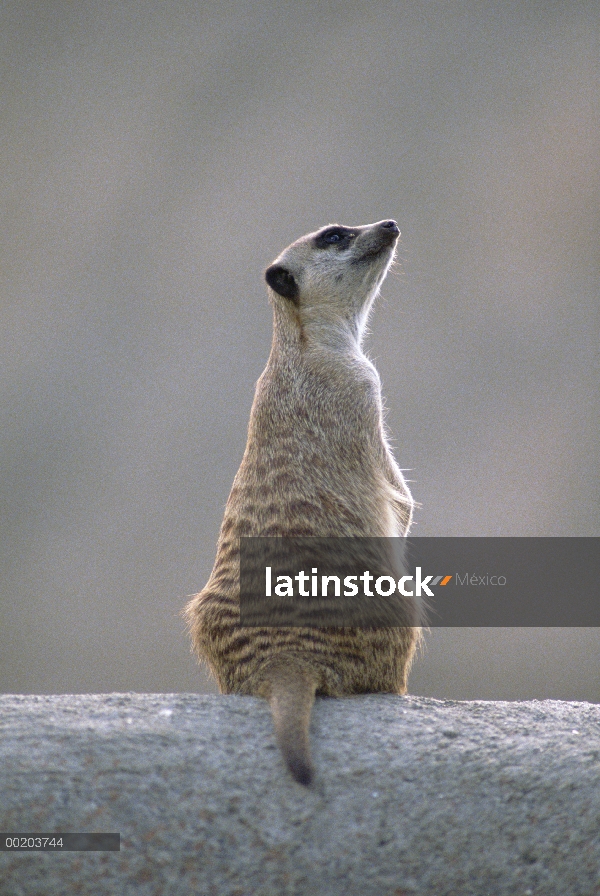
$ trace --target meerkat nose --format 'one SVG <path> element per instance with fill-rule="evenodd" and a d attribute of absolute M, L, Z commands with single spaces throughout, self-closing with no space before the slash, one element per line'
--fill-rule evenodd
<path fill-rule="evenodd" d="M 400 232 L 398 225 L 396 221 L 392 219 L 381 222 L 380 227 L 391 231 L 396 234 L 399 234 Z"/>

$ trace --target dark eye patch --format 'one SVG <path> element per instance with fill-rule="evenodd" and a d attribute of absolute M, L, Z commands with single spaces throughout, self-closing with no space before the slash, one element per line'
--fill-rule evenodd
<path fill-rule="evenodd" d="M 315 239 L 315 244 L 317 248 L 322 249 L 333 247 L 340 249 L 346 249 L 350 241 L 356 234 L 347 228 L 341 227 L 331 227 L 325 229 L 318 234 Z"/>

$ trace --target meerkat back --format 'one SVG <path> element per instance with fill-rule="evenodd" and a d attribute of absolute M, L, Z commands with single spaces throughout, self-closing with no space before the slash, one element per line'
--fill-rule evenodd
<path fill-rule="evenodd" d="M 420 608 L 415 604 L 409 608 L 416 625 L 374 628 L 264 627 L 240 626 L 240 537 L 395 537 L 407 535 L 414 505 L 406 482 L 392 455 L 384 432 L 380 383 L 377 371 L 361 350 L 369 311 L 393 260 L 400 231 L 395 221 L 386 220 L 361 227 L 328 226 L 301 238 L 287 247 L 265 272 L 274 319 L 272 348 L 266 368 L 258 381 L 250 417 L 246 449 L 228 499 L 218 541 L 215 565 L 205 589 L 191 600 L 185 610 L 194 649 L 213 674 L 222 692 L 262 696 L 270 702 L 279 747 L 294 778 L 307 786 L 314 776 L 307 731 L 315 695 L 338 696 L 374 692 L 405 693 L 407 676 L 420 635 Z"/>

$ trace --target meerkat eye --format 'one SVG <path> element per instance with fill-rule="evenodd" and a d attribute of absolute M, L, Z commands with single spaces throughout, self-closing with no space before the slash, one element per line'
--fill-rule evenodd
<path fill-rule="evenodd" d="M 316 237 L 316 244 L 318 248 L 325 248 L 331 245 L 336 245 L 337 248 L 341 248 L 346 247 L 355 234 L 351 231 L 344 228 L 335 227 L 324 231 Z"/>

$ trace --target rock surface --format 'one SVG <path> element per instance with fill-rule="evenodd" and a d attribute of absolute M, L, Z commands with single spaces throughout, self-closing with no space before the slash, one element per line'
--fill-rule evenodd
<path fill-rule="evenodd" d="M 310 791 L 290 780 L 275 745 L 268 706 L 258 698 L 174 695 L 117 694 L 77 696 L 0 696 L 0 829 L 4 832 L 121 832 L 121 852 L 0 853 L 0 893 L 4 896 L 53 896 L 57 894 L 203 896 L 280 896 L 284 894 L 403 896 L 410 894 L 589 896 L 600 892 L 600 705 L 551 701 L 520 703 L 455 702 L 384 695 L 316 700 L 311 731 L 317 779 Z"/>

